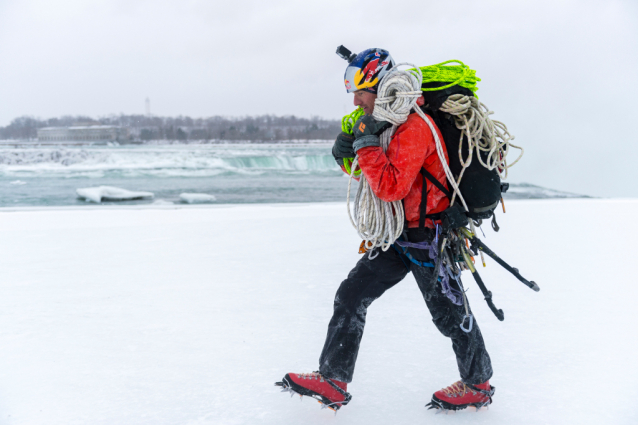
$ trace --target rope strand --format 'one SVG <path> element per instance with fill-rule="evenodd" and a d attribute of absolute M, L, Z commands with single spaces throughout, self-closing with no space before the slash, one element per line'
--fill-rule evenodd
<path fill-rule="evenodd" d="M 359 186 L 354 202 L 354 214 L 351 213 L 350 204 L 351 183 L 358 161 L 358 155 L 352 164 L 347 196 L 348 213 L 353 226 L 364 240 L 365 246 L 370 248 L 379 247 L 385 252 L 402 235 L 405 218 L 402 201 L 386 202 L 379 199 L 372 190 L 364 174 L 361 175 Z M 384 131 L 380 136 L 380 144 L 385 153 L 397 128 L 406 121 L 411 111 L 422 94 L 421 90 L 422 73 L 415 65 L 405 63 L 396 65 L 380 82 L 373 115 L 375 120 L 391 122 L 392 126 Z M 409 70 L 398 70 L 400 65 L 409 65 L 415 69 Z"/>

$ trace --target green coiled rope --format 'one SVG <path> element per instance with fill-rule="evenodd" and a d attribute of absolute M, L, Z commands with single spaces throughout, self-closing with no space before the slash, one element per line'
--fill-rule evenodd
<path fill-rule="evenodd" d="M 478 89 L 477 84 L 481 79 L 476 76 L 476 72 L 459 60 L 450 60 L 437 64 L 419 68 L 423 75 L 422 84 L 434 82 L 450 83 L 441 87 L 427 88 L 422 88 L 422 91 L 436 91 L 445 89 L 457 85 L 469 89 L 475 94 Z"/>
<path fill-rule="evenodd" d="M 354 125 L 359 118 L 365 114 L 362 108 L 359 107 L 351 113 L 346 115 L 342 118 L 342 126 L 341 124 L 342 131 L 348 134 L 353 134 L 353 129 Z"/>
<path fill-rule="evenodd" d="M 342 118 L 342 131 L 348 134 L 353 134 L 353 129 L 354 125 L 359 118 L 365 114 L 363 110 L 359 107 L 351 113 L 347 115 Z M 343 163 L 345 171 L 349 174 L 351 174 L 351 166 L 354 158 L 343 158 Z M 360 169 L 355 171 L 354 175 L 358 177 L 361 173 Z"/>
<path fill-rule="evenodd" d="M 352 174 L 351 172 L 351 168 L 354 158 L 343 158 L 343 162 L 344 168 L 346 172 L 348 175 Z M 358 177 L 361 173 L 361 169 L 357 169 L 354 173 L 354 175 Z"/>

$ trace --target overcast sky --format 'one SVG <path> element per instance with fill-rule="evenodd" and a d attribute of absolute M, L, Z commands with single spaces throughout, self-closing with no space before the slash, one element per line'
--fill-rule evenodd
<path fill-rule="evenodd" d="M 636 122 L 638 115 L 638 9 L 636 0 L 575 1 L 545 0 L 385 1 L 199 0 L 0 0 L 0 125 L 6 125 L 16 116 L 29 115 L 45 118 L 69 114 L 98 115 L 144 113 L 147 95 L 154 115 L 225 116 L 268 114 L 337 118 L 352 110 L 352 95 L 347 95 L 342 83 L 346 63 L 333 53 L 340 43 L 356 52 L 372 46 L 387 48 L 398 62 L 408 61 L 421 66 L 458 58 L 478 71 L 480 99 L 495 111 L 494 118 L 504 121 L 526 151 L 524 162 L 512 169 L 511 181 L 528 181 L 556 188 L 601 196 L 638 196 L 636 161 L 638 157 Z"/>

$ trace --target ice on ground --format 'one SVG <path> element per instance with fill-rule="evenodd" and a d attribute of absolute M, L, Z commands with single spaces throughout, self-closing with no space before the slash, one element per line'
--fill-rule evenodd
<path fill-rule="evenodd" d="M 23 185 L 28 184 L 25 181 L 17 180 L 13 181 L 12 181 L 8 184 L 15 185 Z"/>
<path fill-rule="evenodd" d="M 201 193 L 181 193 L 180 196 L 181 201 L 187 203 L 191 204 L 196 203 L 207 203 L 216 201 L 216 197 L 213 195 Z"/>
<path fill-rule="evenodd" d="M 79 198 L 97 203 L 101 203 L 103 201 L 119 201 L 143 199 L 148 199 L 153 198 L 154 194 L 149 192 L 132 191 L 120 188 L 109 186 L 98 186 L 100 187 L 84 188 L 75 189 Z"/>
<path fill-rule="evenodd" d="M 638 215 L 638 200 L 568 199 L 507 202 L 507 214 L 499 213 L 500 233 L 494 233 L 486 220 L 484 242 L 525 277 L 540 284 L 540 293 L 532 291 L 488 258 L 479 271 L 497 306 L 505 311 L 505 321 L 496 320 L 469 274 L 463 275 L 473 313 L 485 339 L 496 372 L 490 383 L 496 387 L 494 403 L 488 411 L 436 415 L 424 407 L 434 392 L 460 378 L 450 342 L 435 327 L 411 274 L 371 304 L 353 382 L 347 387 L 354 399 L 335 416 L 312 399 L 291 398 L 272 385 L 287 373 L 316 371 L 331 314 L 335 292 L 359 258 L 360 239 L 352 228 L 343 203 L 305 204 L 214 205 L 204 208 L 109 208 L 0 212 L 0 423 L 11 425 L 124 425 L 327 425 L 427 424 L 438 425 L 637 425 L 638 375 L 636 325 L 638 321 L 636 273 L 631 258 L 638 232 L 631 224 Z"/>
<path fill-rule="evenodd" d="M 507 192 L 502 195 L 506 200 L 513 199 L 535 199 L 558 198 L 588 198 L 588 196 L 546 188 L 526 183 L 522 183 L 518 184 L 512 183 Z"/>
<path fill-rule="evenodd" d="M 152 201 L 152 205 L 174 205 L 174 202 L 165 200 L 163 199 L 158 199 L 153 202 Z"/>

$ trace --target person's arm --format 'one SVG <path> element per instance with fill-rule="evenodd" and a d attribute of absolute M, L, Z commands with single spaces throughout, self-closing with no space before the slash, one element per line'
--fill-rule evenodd
<path fill-rule="evenodd" d="M 380 146 L 369 146 L 358 149 L 359 165 L 374 193 L 383 201 L 390 202 L 401 200 L 408 194 L 427 156 L 435 149 L 433 136 L 427 124 L 419 117 L 413 115 L 402 125 L 398 128 L 390 143 L 386 154 Z"/>

